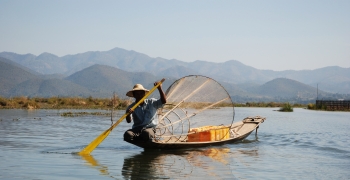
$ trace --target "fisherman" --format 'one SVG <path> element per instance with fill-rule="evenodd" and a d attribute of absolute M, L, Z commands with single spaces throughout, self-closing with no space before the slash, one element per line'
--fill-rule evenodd
<path fill-rule="evenodd" d="M 155 136 L 155 128 L 158 123 L 157 115 L 156 113 L 158 108 L 161 108 L 166 102 L 166 96 L 163 91 L 161 83 L 157 88 L 160 95 L 160 99 L 150 98 L 151 99 L 146 99 L 142 102 L 134 110 L 130 109 L 138 102 L 142 99 L 149 90 L 145 89 L 141 84 L 135 84 L 132 90 L 128 91 L 126 95 L 130 97 L 134 97 L 135 101 L 127 107 L 126 112 L 130 114 L 126 118 L 127 123 L 130 123 L 133 119 L 134 125 L 133 123 L 132 129 L 127 130 L 124 134 L 124 140 L 127 141 L 139 140 L 142 141 L 151 141 Z M 155 86 L 161 82 L 155 82 L 154 85 Z"/>

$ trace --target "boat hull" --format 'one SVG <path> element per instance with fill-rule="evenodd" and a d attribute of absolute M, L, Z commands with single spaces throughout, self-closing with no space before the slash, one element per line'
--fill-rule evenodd
<path fill-rule="evenodd" d="M 262 122 L 266 119 L 259 116 L 256 117 L 252 118 L 249 117 L 231 126 L 231 129 L 235 131 L 236 137 L 227 139 L 225 140 L 218 141 L 196 142 L 159 142 L 151 141 L 147 142 L 141 141 L 127 141 L 127 142 L 142 148 L 147 149 L 180 149 L 195 148 L 211 146 L 219 146 L 224 144 L 238 142 L 243 140 L 249 136 L 253 131 L 257 129 Z"/>

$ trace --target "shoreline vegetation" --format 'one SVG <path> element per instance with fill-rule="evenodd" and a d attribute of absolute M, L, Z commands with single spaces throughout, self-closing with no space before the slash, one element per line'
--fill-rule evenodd
<path fill-rule="evenodd" d="M 5 98 L 0 96 L 0 109 L 111 109 L 111 108 L 119 110 L 126 109 L 127 106 L 133 102 L 133 98 L 126 99 L 122 99 L 116 96 L 112 98 L 96 98 L 90 97 L 86 98 L 80 97 L 50 97 L 46 98 L 42 97 L 33 97 L 31 98 L 22 96 L 20 97 Z M 234 103 L 234 107 L 282 107 L 287 103 L 275 102 L 249 102 L 245 103 Z M 198 108 L 208 105 L 206 103 L 200 104 L 197 103 L 196 105 L 183 105 L 186 106 L 192 106 Z M 301 104 L 291 104 L 292 107 L 297 107 L 304 108 L 308 105 Z M 215 107 L 225 107 L 232 106 L 224 103 Z"/>
<path fill-rule="evenodd" d="M 86 98 L 82 97 L 31 97 L 33 98 L 23 96 L 17 97 L 5 98 L 0 96 L 0 109 L 97 109 L 112 110 L 112 106 L 114 110 L 125 110 L 129 104 L 133 102 L 133 98 L 125 99 L 121 99 L 115 95 L 111 98 L 94 98 L 90 96 Z M 295 104 L 283 102 L 248 102 L 244 103 L 234 103 L 234 107 L 281 107 L 276 111 L 287 112 L 292 112 L 294 108 L 304 108 L 312 110 L 322 110 L 327 111 L 327 109 L 323 107 L 316 107 L 316 105 L 312 103 L 306 104 L 301 104 L 295 103 Z M 217 106 L 217 108 L 222 107 L 227 107 L 232 105 L 224 104 Z M 204 103 L 203 105 L 197 104 L 193 107 L 198 108 L 203 107 Z"/>
<path fill-rule="evenodd" d="M 35 97 L 31 98 L 21 96 L 23 97 L 18 97 L 6 98 L 0 97 L 0 109 L 111 109 L 111 108 L 119 110 L 122 109 L 126 109 L 127 106 L 132 103 L 132 99 L 121 99 L 116 96 L 112 98 L 96 98 L 90 97 L 86 98 L 78 97 L 51 97 L 47 98 L 39 97 Z"/>

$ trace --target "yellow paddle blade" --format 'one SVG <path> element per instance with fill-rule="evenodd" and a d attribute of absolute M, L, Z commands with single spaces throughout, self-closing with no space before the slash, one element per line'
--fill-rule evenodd
<path fill-rule="evenodd" d="M 89 154 L 103 141 L 117 125 L 124 119 L 125 119 L 128 114 L 129 113 L 126 113 L 115 123 L 108 129 L 101 134 L 96 138 L 87 146 L 81 151 L 77 154 L 82 155 L 87 155 Z"/>
<path fill-rule="evenodd" d="M 95 139 L 87 146 L 81 151 L 77 154 L 82 155 L 87 155 L 89 154 L 103 141 L 110 133 L 121 121 L 125 119 L 128 114 L 129 116 L 129 113 L 126 113 L 115 123 L 108 129 L 105 131 Z M 133 110 L 142 102 L 151 94 L 153 93 L 153 91 L 165 81 L 164 77 L 162 80 L 147 93 L 146 93 L 144 97 L 135 104 L 131 109 L 133 109 Z"/>
<path fill-rule="evenodd" d="M 81 151 L 77 154 L 83 155 L 87 155 L 91 153 L 105 138 L 109 135 L 112 130 L 111 128 L 105 131 L 100 135 L 96 138 L 87 146 Z"/>

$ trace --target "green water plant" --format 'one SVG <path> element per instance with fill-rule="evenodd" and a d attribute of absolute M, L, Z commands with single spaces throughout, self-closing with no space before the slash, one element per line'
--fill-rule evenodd
<path fill-rule="evenodd" d="M 293 112 L 293 108 L 291 104 L 290 103 L 286 103 L 277 111 L 284 112 Z"/>

